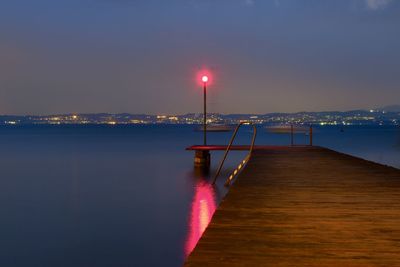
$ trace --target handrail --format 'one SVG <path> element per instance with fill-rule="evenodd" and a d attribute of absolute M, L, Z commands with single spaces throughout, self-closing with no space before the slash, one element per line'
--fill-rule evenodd
<path fill-rule="evenodd" d="M 308 134 L 309 132 L 309 145 L 312 146 L 313 146 L 313 128 L 311 124 L 309 127 Z M 294 132 L 295 134 L 294 126 L 292 123 L 290 126 L 291 142 L 291 146 L 294 146 Z M 307 130 L 303 129 L 303 132 L 306 133 L 307 133 Z M 295 131 L 298 132 L 298 130 Z"/>
<path fill-rule="evenodd" d="M 257 129 L 255 125 L 251 122 L 245 121 L 244 122 L 240 122 L 237 126 L 233 134 L 222 159 L 216 173 L 212 184 L 214 185 L 220 173 L 227 156 L 239 129 L 243 124 L 249 124 L 253 126 L 253 133 L 252 142 L 249 151 L 248 155 L 245 158 L 238 166 L 234 171 L 229 177 L 225 183 L 227 187 L 242 167 L 247 163 L 251 156 L 253 150 L 256 137 L 257 133 Z"/>

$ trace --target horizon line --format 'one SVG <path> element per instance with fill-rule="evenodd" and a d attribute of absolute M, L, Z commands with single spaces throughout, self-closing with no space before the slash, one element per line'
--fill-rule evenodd
<path fill-rule="evenodd" d="M 152 113 L 141 113 L 119 112 L 115 113 L 111 112 L 67 112 L 65 113 L 61 113 L 39 114 L 0 114 L 0 116 L 14 116 L 25 117 L 29 116 L 34 117 L 53 116 L 66 115 L 98 115 L 102 114 L 113 115 L 127 114 L 132 115 L 161 116 L 167 115 L 172 116 L 184 116 L 190 114 L 203 114 L 202 112 L 198 112 L 174 113 L 166 113 L 164 112 L 156 114 Z M 257 115 L 280 114 L 288 114 L 311 113 L 341 113 L 361 111 L 368 112 L 376 112 L 383 111 L 389 113 L 396 113 L 400 112 L 400 105 L 398 105 L 399 111 L 386 111 L 385 108 L 363 109 L 353 109 L 341 111 L 337 110 L 308 111 L 284 112 L 277 112 L 255 113 L 230 113 L 210 112 L 206 114 L 215 114 L 227 116 L 232 115 Z"/>

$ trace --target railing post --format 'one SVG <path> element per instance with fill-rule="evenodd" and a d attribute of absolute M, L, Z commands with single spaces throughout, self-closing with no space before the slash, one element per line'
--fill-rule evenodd
<path fill-rule="evenodd" d="M 291 124 L 291 146 L 295 145 L 294 144 L 294 133 L 293 130 L 294 132 L 293 125 L 293 124 Z"/>
<path fill-rule="evenodd" d="M 308 145 L 313 146 L 313 129 L 311 124 L 310 127 L 309 135 L 310 139 L 310 144 Z"/>

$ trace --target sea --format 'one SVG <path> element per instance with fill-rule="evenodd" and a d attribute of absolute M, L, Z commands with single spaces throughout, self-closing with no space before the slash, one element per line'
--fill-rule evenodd
<path fill-rule="evenodd" d="M 189 146 L 202 143 L 202 133 L 194 130 L 198 126 L 190 125 L 12 125 L 0 127 L 0 266 L 181 266 L 203 233 L 219 203 L 228 190 L 222 184 L 233 169 L 245 157 L 246 152 L 231 152 L 216 186 L 212 186 L 210 182 L 221 159 L 223 152 L 213 152 L 211 156 L 212 167 L 209 173 L 198 171 L 193 166 L 194 152 L 184 150 Z M 315 144 L 400 169 L 400 129 L 395 126 L 321 126 L 314 128 L 313 140 Z M 262 126 L 258 126 L 256 145 L 290 145 L 290 136 L 286 134 L 276 134 L 266 131 Z M 232 133 L 214 133 L 208 133 L 208 144 L 227 144 Z M 250 144 L 252 129 L 244 127 L 238 135 L 236 144 Z M 308 144 L 310 136 L 300 133 L 295 135 L 295 145 Z"/>

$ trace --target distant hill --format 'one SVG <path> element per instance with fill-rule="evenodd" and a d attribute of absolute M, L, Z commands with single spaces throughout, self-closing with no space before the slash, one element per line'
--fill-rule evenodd
<path fill-rule="evenodd" d="M 400 112 L 400 105 L 390 105 L 379 109 L 379 110 L 387 112 Z"/>

